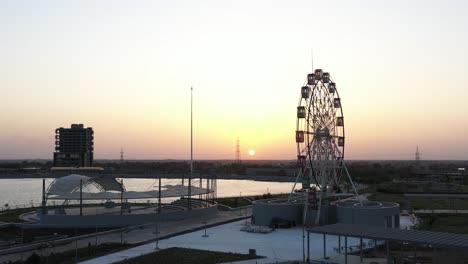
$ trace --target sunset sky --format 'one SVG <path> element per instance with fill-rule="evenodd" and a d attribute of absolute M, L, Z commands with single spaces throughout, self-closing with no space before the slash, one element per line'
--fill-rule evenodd
<path fill-rule="evenodd" d="M 122 146 L 127 159 L 190 159 L 190 87 L 194 86 L 194 159 L 235 159 L 237 137 L 239 137 L 243 159 L 296 159 L 295 141 L 296 109 L 302 85 L 311 69 L 311 48 L 314 54 L 314 67 L 329 71 L 337 86 L 342 100 L 346 129 L 346 159 L 413 159 L 417 145 L 422 153 L 422 159 L 468 159 L 468 1 L 266 1 L 177 1 L 33 1 L 0 1 L 0 159 L 52 158 L 55 128 L 81 122 L 95 131 L 95 159 L 117 159 Z M 255 150 L 255 156 L 248 155 L 249 150 Z"/>

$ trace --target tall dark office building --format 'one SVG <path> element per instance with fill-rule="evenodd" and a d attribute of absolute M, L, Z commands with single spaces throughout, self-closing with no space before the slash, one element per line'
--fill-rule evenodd
<path fill-rule="evenodd" d="M 88 167 L 92 166 L 93 160 L 93 129 L 89 127 L 88 128 L 84 128 L 83 124 L 72 124 L 70 129 L 61 127 L 55 130 L 55 144 L 54 163 L 54 167 Z"/>

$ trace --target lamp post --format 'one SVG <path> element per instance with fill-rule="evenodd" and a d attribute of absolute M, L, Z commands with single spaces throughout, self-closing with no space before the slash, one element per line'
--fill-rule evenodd
<path fill-rule="evenodd" d="M 155 246 L 155 250 L 160 250 L 159 245 L 159 231 L 158 222 L 155 222 L 155 230 L 154 234 L 156 235 Z"/>
<path fill-rule="evenodd" d="M 77 236 L 77 229 L 75 229 L 75 263 L 78 263 L 78 238 L 76 238 Z"/>
<path fill-rule="evenodd" d="M 201 236 L 204 237 L 208 237 L 207 230 L 207 221 L 205 221 L 201 223 L 204 224 L 204 228 L 205 226 L 204 231 L 204 235 Z"/>
<path fill-rule="evenodd" d="M 237 203 L 239 211 L 239 216 L 242 216 L 242 208 L 241 204 L 242 194 L 240 191 L 240 195 Z"/>

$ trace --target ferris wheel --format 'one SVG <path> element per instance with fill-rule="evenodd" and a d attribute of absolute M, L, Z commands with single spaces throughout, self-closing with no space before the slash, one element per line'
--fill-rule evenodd
<path fill-rule="evenodd" d="M 308 74 L 305 85 L 301 88 L 301 92 L 297 112 L 296 138 L 298 157 L 298 165 L 302 180 L 302 189 L 309 191 L 313 183 L 316 190 L 323 193 L 335 193 L 340 191 L 340 182 L 344 167 L 343 159 L 344 155 L 345 141 L 344 118 L 340 99 L 336 85 L 331 78 L 329 72 L 324 72 L 320 69 L 316 69 L 314 73 Z"/>

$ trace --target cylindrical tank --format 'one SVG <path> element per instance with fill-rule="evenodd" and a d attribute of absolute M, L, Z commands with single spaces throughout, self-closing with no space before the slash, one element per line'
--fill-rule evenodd
<path fill-rule="evenodd" d="M 292 225 L 298 225 L 302 223 L 302 218 L 304 202 L 303 200 L 297 200 L 293 199 L 288 202 L 287 199 L 267 199 L 263 200 L 258 200 L 253 203 L 252 212 L 252 223 L 256 225 L 267 226 L 272 226 L 272 223 L 276 220 L 280 220 L 288 222 Z"/>
<path fill-rule="evenodd" d="M 337 223 L 357 224 L 375 226 L 388 227 L 392 228 L 399 227 L 399 216 L 400 212 L 398 203 L 393 202 L 373 201 L 364 201 L 351 200 L 344 202 L 340 202 L 336 204 L 337 208 Z"/>

